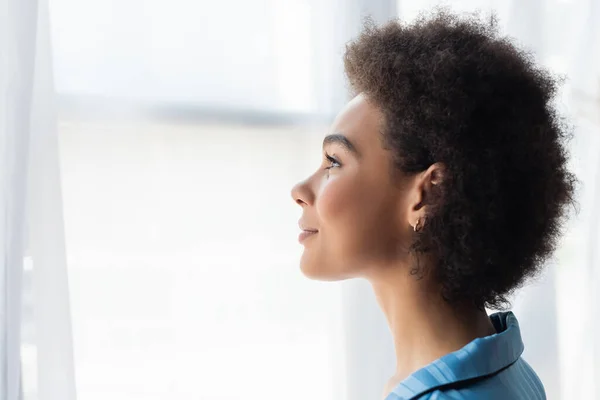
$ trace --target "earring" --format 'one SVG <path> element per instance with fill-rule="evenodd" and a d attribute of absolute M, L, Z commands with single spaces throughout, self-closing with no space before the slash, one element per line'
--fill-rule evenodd
<path fill-rule="evenodd" d="M 414 232 L 418 232 L 421 228 L 420 226 L 421 218 L 419 217 L 416 222 L 414 226 L 413 225 Z"/>

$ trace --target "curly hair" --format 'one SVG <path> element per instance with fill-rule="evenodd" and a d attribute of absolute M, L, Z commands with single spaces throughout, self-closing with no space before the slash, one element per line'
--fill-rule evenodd
<path fill-rule="evenodd" d="M 509 303 L 506 297 L 538 272 L 555 250 L 568 215 L 568 205 L 575 205 L 574 195 L 577 179 L 567 168 L 568 156 L 567 145 L 572 133 L 552 104 L 560 80 L 535 65 L 532 54 L 518 48 L 507 38 L 499 36 L 495 17 L 484 23 L 477 15 L 459 16 L 438 8 L 432 14 L 422 14 L 412 25 L 393 21 L 379 27 L 368 19 L 361 34 L 346 45 L 343 65 L 353 93 L 364 93 L 383 114 L 382 145 L 393 153 L 393 170 L 408 174 L 423 171 L 436 162 L 444 165 L 444 179 L 427 214 L 425 226 L 416 236 L 410 250 L 417 252 L 433 252 L 437 261 L 430 271 L 441 287 L 444 299 L 451 303 L 468 302 L 479 307 L 501 308 Z"/>

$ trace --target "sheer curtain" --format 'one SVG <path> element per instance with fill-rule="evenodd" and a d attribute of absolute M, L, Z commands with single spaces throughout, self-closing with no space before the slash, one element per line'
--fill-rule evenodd
<path fill-rule="evenodd" d="M 2 32 L 0 36 L 0 48 L 2 52 L 0 68 L 0 85 L 2 96 L 0 100 L 0 158 L 2 165 L 0 172 L 0 202 L 1 212 L 0 249 L 2 260 L 0 268 L 0 397 L 12 400 L 17 400 L 21 394 L 20 359 L 21 288 L 24 248 L 25 211 L 24 206 L 26 198 L 27 169 L 33 66 L 35 51 L 35 22 L 36 8 L 34 3 L 3 2 L 0 17 Z"/>
<path fill-rule="evenodd" d="M 47 1 L 20 1 L 6 0 L 0 2 L 0 24 L 2 31 L 0 38 L 1 63 L 0 68 L 0 88 L 3 95 L 0 100 L 0 142 L 2 166 L 0 176 L 1 235 L 0 312 L 0 398 L 8 400 L 27 399 L 52 400 L 70 400 L 75 398 L 74 373 L 65 256 L 57 140 L 49 41 Z"/>

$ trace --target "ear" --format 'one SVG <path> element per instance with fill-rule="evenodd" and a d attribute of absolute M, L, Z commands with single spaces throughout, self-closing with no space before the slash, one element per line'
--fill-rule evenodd
<path fill-rule="evenodd" d="M 424 226 L 430 208 L 435 197 L 434 193 L 438 191 L 442 182 L 445 178 L 446 167 L 441 163 L 434 163 L 426 170 L 420 173 L 416 174 L 411 192 L 408 216 L 408 221 L 413 230 L 418 231 Z"/>

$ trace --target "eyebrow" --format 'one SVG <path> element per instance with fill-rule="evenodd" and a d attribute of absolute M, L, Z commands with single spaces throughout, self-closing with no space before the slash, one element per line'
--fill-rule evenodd
<path fill-rule="evenodd" d="M 360 156 L 356 148 L 352 143 L 347 137 L 340 133 L 337 133 L 326 136 L 323 141 L 323 147 L 330 144 L 339 144 L 351 153 L 358 157 Z"/>

